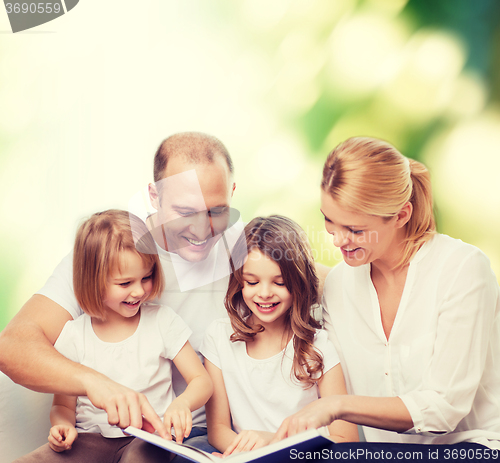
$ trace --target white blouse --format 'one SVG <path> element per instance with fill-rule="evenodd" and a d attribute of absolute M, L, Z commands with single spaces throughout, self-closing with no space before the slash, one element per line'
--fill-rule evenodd
<path fill-rule="evenodd" d="M 352 268 L 342 262 L 331 271 L 326 280 L 324 294 L 324 315 L 326 327 L 339 354 L 349 394 L 380 397 L 398 396 L 405 403 L 415 426 L 403 434 L 363 426 L 366 441 L 426 443 L 454 443 L 462 441 L 478 442 L 491 447 L 500 448 L 500 299 L 498 283 L 490 267 L 489 260 L 479 249 L 444 235 L 437 234 L 419 250 L 410 263 L 404 290 L 389 339 L 384 335 L 377 294 L 370 277 L 370 264 Z"/>

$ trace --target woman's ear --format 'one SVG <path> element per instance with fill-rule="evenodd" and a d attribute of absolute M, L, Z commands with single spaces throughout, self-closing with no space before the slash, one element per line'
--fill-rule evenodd
<path fill-rule="evenodd" d="M 397 228 L 401 228 L 405 226 L 407 224 L 411 217 L 413 211 L 413 207 L 411 202 L 407 202 L 401 209 L 397 214 L 396 225 Z"/>

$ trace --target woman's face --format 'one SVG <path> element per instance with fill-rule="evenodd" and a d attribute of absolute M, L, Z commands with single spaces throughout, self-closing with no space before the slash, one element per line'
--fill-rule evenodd
<path fill-rule="evenodd" d="M 333 236 L 333 242 L 336 247 L 340 248 L 345 262 L 349 265 L 354 267 L 373 262 L 385 262 L 390 265 L 395 264 L 399 261 L 401 254 L 401 246 L 403 238 L 403 231 L 402 227 L 407 221 L 402 222 L 398 215 L 388 220 L 377 216 L 347 211 L 340 207 L 331 195 L 321 190 L 321 210 L 325 218 L 325 225 L 327 232 Z"/>

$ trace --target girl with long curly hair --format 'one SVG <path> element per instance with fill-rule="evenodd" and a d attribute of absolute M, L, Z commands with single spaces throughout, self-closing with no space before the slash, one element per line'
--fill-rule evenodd
<path fill-rule="evenodd" d="M 233 453 L 252 450 L 269 444 L 284 418 L 319 398 L 334 394 L 347 394 L 337 352 L 312 314 L 318 306 L 318 280 L 310 247 L 304 231 L 293 221 L 280 215 L 265 218 L 257 217 L 249 223 L 232 253 L 234 270 L 230 278 L 225 304 L 229 318 L 217 320 L 208 328 L 201 351 L 205 358 L 205 366 L 214 382 L 214 394 L 206 406 L 209 442 L 226 456 Z M 336 421 L 328 428 L 331 438 L 337 441 L 356 441 L 358 437 L 356 426 L 343 421 Z"/>

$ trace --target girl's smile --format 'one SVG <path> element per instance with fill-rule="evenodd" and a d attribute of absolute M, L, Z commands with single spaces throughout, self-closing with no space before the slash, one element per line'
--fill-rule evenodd
<path fill-rule="evenodd" d="M 284 283 L 279 265 L 271 259 L 257 250 L 253 250 L 249 254 L 246 262 L 243 267 L 243 276 L 245 281 L 242 290 L 242 295 L 245 303 L 252 313 L 252 317 L 255 323 L 268 324 L 272 324 L 278 321 L 282 322 L 285 315 L 291 307 L 292 301 L 292 297 Z"/>
<path fill-rule="evenodd" d="M 114 270 L 109 276 L 104 302 L 108 308 L 108 318 L 115 313 L 122 317 L 129 318 L 135 316 L 138 312 L 142 303 L 148 299 L 152 290 L 152 270 L 149 266 L 145 267 L 141 257 L 136 253 L 128 250 L 121 253 L 119 268 Z"/>

